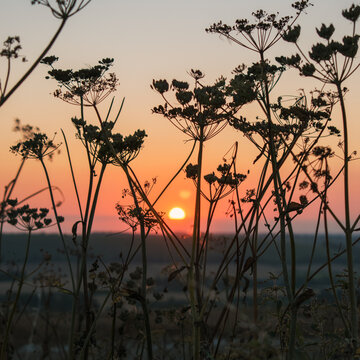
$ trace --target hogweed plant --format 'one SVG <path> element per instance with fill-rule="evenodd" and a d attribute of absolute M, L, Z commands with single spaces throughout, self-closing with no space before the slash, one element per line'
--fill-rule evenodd
<path fill-rule="evenodd" d="M 295 17 L 283 17 L 260 10 L 253 13 L 254 20 L 238 19 L 233 27 L 219 22 L 206 31 L 222 35 L 258 57 L 252 65 L 239 65 L 228 80 L 220 76 L 212 85 L 206 85 L 203 72 L 196 70 L 189 71 L 191 82 L 181 81 L 153 80 L 151 88 L 162 96 L 162 104 L 153 108 L 152 112 L 170 121 L 193 144 L 189 154 L 163 189 L 154 188 L 156 180 L 143 182 L 131 166 L 141 154 L 147 133 L 139 129 L 126 136 L 116 131 L 124 100 L 114 113 L 115 98 L 109 99 L 120 85 L 117 76 L 110 71 L 114 60 L 106 57 L 95 65 L 77 70 L 56 68 L 56 56 L 44 57 L 61 31 L 67 19 L 87 6 L 91 0 L 33 0 L 33 4 L 45 5 L 61 23 L 59 30 L 42 55 L 10 91 L 11 62 L 22 57 L 19 37 L 8 38 L 0 55 L 7 60 L 8 72 L 0 87 L 0 106 L 4 103 L 40 62 L 50 67 L 47 78 L 58 82 L 54 97 L 76 107 L 78 113 L 71 119 L 77 140 L 81 143 L 87 163 L 86 199 L 82 198 L 67 137 L 61 129 L 76 200 L 78 219 L 72 226 L 72 247 L 65 239 L 54 193 L 56 189 L 47 169 L 46 158 L 52 158 L 61 146 L 38 129 L 16 123 L 24 138 L 10 149 L 22 158 L 18 173 L 5 189 L 0 214 L 1 232 L 5 223 L 29 232 L 21 270 L 13 277 L 7 310 L 1 314 L 5 324 L 0 360 L 11 357 L 12 332 L 25 310 L 19 311 L 20 297 L 26 283 L 40 267 L 27 271 L 31 235 L 33 231 L 57 225 L 68 267 L 70 284 L 51 273 L 36 276 L 34 282 L 49 289 L 47 297 L 49 301 L 52 287 L 71 298 L 71 310 L 62 325 L 66 330 L 67 344 L 58 344 L 65 359 L 107 358 L 170 359 L 305 358 L 313 356 L 355 356 L 357 347 L 357 312 L 354 300 L 355 282 L 352 256 L 353 238 L 360 216 L 351 224 L 349 198 L 349 163 L 355 156 L 349 149 L 343 84 L 358 68 L 355 58 L 358 49 L 355 25 L 360 13 L 360 8 L 354 5 L 343 12 L 344 17 L 353 23 L 353 33 L 339 42 L 332 40 L 335 27 L 322 25 L 317 31 L 324 43 L 314 45 L 307 56 L 297 43 L 301 28 L 295 23 L 310 4 L 307 0 L 294 2 Z M 122 198 L 114 204 L 119 220 L 130 229 L 130 243 L 117 262 L 108 263 L 100 256 L 91 257 L 94 221 L 105 173 L 112 165 L 121 168 L 126 186 L 119 177 L 119 188 L 125 188 Z M 193 230 L 189 245 L 173 232 L 162 212 L 157 209 L 158 203 L 176 178 L 182 174 L 195 185 Z M 244 155 L 238 151 L 238 142 L 231 146 L 214 170 L 205 174 L 206 142 L 220 135 L 226 126 L 242 134 L 259 152 L 252 162 L 259 171 L 255 186 L 246 187 L 249 171 L 240 171 Z M 48 217 L 49 209 L 33 209 L 14 198 L 14 188 L 24 163 L 35 158 L 43 168 L 55 221 Z M 319 206 L 311 252 L 303 275 L 298 265 L 300 238 L 293 229 L 293 222 L 315 201 Z M 288 67 L 298 68 L 301 75 L 315 78 L 324 84 L 319 90 L 275 97 L 276 88 Z M 172 263 L 164 269 L 168 280 L 158 282 L 149 275 L 149 242 L 152 231 L 163 236 Z M 281 274 L 271 274 L 272 285 L 260 293 L 260 260 L 273 251 L 281 260 Z M 232 224 L 233 233 L 222 240 L 212 236 L 213 220 L 221 202 L 228 202 L 227 214 Z M 334 305 L 320 304 L 320 299 L 309 283 L 326 267 L 328 272 Z M 341 216 L 332 208 L 329 190 L 343 173 L 345 181 L 345 222 L 340 221 Z M 332 253 L 328 219 L 331 215 L 346 235 L 346 249 Z M 342 136 L 343 166 L 335 172 L 330 169 L 336 152 L 323 144 L 323 139 L 329 136 Z M 267 55 L 282 40 L 294 43 L 300 53 L 291 57 L 277 56 L 277 66 Z M 57 332 L 51 323 L 52 312 L 47 302 L 44 318 L 43 358 L 49 355 L 48 331 Z M 314 267 L 321 222 L 324 226 L 325 261 Z M 335 262 L 347 253 L 347 274 L 337 282 Z M 342 111 L 343 133 L 332 124 L 333 109 L 339 105 Z M 321 311 L 337 310 L 333 323 L 339 323 L 330 335 L 325 329 L 329 319 Z M 260 111 L 255 119 L 247 119 L 247 104 L 256 103 Z M 172 305 L 168 287 L 180 289 L 179 304 Z M 340 351 L 325 345 L 334 333 Z M 33 338 L 39 314 L 35 315 L 29 339 Z M 102 115 L 99 104 L 109 101 L 107 112 Z M 135 269 L 130 268 L 138 254 L 141 260 Z M 251 312 L 245 303 L 251 303 L 253 323 L 249 320 Z M 102 326 L 107 326 L 106 336 L 101 336 Z M 335 84 L 335 93 L 326 88 Z M 205 227 L 201 226 L 201 218 L 206 218 Z M 216 261 L 211 261 L 217 248 Z"/>
<path fill-rule="evenodd" d="M 143 268 L 141 293 L 146 333 L 148 356 L 152 360 L 152 346 L 150 325 L 146 295 L 147 267 L 146 244 L 146 218 L 139 203 L 139 195 L 137 191 L 137 186 L 128 167 L 130 163 L 138 156 L 146 135 L 144 130 L 136 130 L 133 135 L 124 136 L 119 133 L 114 133 L 113 129 L 119 117 L 123 102 L 113 122 L 109 120 L 114 99 L 110 105 L 106 118 L 102 118 L 98 108 L 99 103 L 105 100 L 116 88 L 118 81 L 114 73 L 107 74 L 114 60 L 107 58 L 100 61 L 98 65 L 76 71 L 70 69 L 66 70 L 53 68 L 53 63 L 58 60 L 54 55 L 43 59 L 42 63 L 51 66 L 52 70 L 48 72 L 49 76 L 58 82 L 59 88 L 54 92 L 54 96 L 66 102 L 80 106 L 81 119 L 73 118 L 72 120 L 76 128 L 78 137 L 85 146 L 89 165 L 89 183 L 88 198 L 83 215 L 79 201 L 79 207 L 83 229 L 82 234 L 82 264 L 81 269 L 85 306 L 85 310 L 88 315 L 84 339 L 90 339 L 93 326 L 90 316 L 91 313 L 88 290 L 87 251 L 98 197 L 101 183 L 105 169 L 109 164 L 119 166 L 123 169 L 128 182 L 134 203 L 133 212 L 138 219 L 141 236 L 142 248 L 141 248 Z M 86 123 L 84 110 L 87 106 L 93 109 L 100 127 Z M 100 174 L 94 194 L 92 195 L 95 165 L 101 163 Z M 76 179 L 73 175 L 74 187 L 77 193 Z M 79 295 L 81 280 L 76 288 Z M 85 356 L 87 356 L 88 347 L 83 347 L 82 352 L 85 348 Z M 69 161 L 71 165 L 70 153 L 68 152 Z M 75 232 L 77 224 L 73 224 Z"/>
<path fill-rule="evenodd" d="M 11 309 L 5 322 L 5 330 L 2 335 L 2 338 L 0 354 L 0 358 L 3 359 L 10 357 L 9 339 L 11 332 L 11 328 L 14 322 L 14 318 L 18 308 L 20 297 L 24 283 L 27 277 L 26 272 L 26 268 L 29 256 L 31 236 L 34 231 L 52 226 L 52 219 L 48 217 L 49 209 L 43 208 L 38 209 L 36 208 L 30 208 L 30 205 L 17 206 L 17 200 L 8 200 L 12 208 L 6 212 L 5 216 L 6 222 L 15 227 L 19 230 L 27 233 L 27 238 L 26 242 L 24 258 L 20 273 L 17 279 L 18 283 L 17 289 L 15 297 L 11 303 Z M 64 218 L 57 216 L 56 221 L 58 223 L 63 222 Z"/>
<path fill-rule="evenodd" d="M 36 5 L 38 4 L 47 7 L 55 18 L 61 20 L 60 25 L 48 44 L 33 63 L 32 63 L 28 69 L 15 84 L 10 87 L 10 82 L 12 66 L 11 66 L 14 60 L 20 59 L 24 62 L 27 62 L 26 57 L 20 54 L 20 50 L 22 49 L 19 36 L 9 36 L 4 42 L 4 46 L 0 53 L 0 57 L 4 58 L 6 62 L 6 71 L 5 80 L 0 82 L 0 108 L 24 82 L 35 69 L 51 48 L 61 33 L 68 19 L 79 12 L 91 2 L 91 0 L 31 0 L 31 5 Z"/>
<path fill-rule="evenodd" d="M 50 178 L 45 162 L 45 158 L 48 157 L 52 159 L 53 155 L 59 148 L 60 144 L 55 144 L 53 139 L 49 139 L 47 135 L 43 133 L 34 133 L 33 136 L 18 143 L 10 148 L 12 152 L 19 155 L 23 158 L 28 159 L 34 159 L 40 162 L 44 172 L 52 206 L 53 211 L 56 219 L 60 218 L 58 214 L 57 209 L 58 205 L 55 200 L 53 189 Z M 68 267 L 70 272 L 71 280 L 73 287 L 75 286 L 71 263 L 64 236 L 61 226 L 61 222 L 57 221 L 57 225 L 59 233 L 66 256 L 67 262 Z"/>
<path fill-rule="evenodd" d="M 309 5 L 308 0 L 292 4 L 297 11 L 295 18 L 288 17 L 278 18 L 276 14 L 268 14 L 262 10 L 252 13 L 256 20 L 252 24 L 246 19 L 237 20 L 235 26 L 229 26 L 220 22 L 211 26 L 207 31 L 220 34 L 239 45 L 258 54 L 259 62 L 249 67 L 239 66 L 235 71 L 235 77 L 232 82 L 233 91 L 238 94 L 247 102 L 256 101 L 263 112 L 265 119 L 258 118 L 258 121 L 251 123 L 241 116 L 230 120 L 230 124 L 245 134 L 260 151 L 257 161 L 265 155 L 264 175 L 269 162 L 272 168 L 273 195 L 278 215 L 275 220 L 280 222 L 280 246 L 279 253 L 282 264 L 283 275 L 291 316 L 289 332 L 289 342 L 286 346 L 287 358 L 292 359 L 296 351 L 295 339 L 296 335 L 297 302 L 296 265 L 296 251 L 295 238 L 290 213 L 295 210 L 300 214 L 308 204 L 306 196 L 300 196 L 300 202 L 293 202 L 294 190 L 307 163 L 312 150 L 326 129 L 331 134 L 338 135 L 339 131 L 328 123 L 334 103 L 333 98 L 326 102 L 326 93 L 321 90 L 320 95 L 311 99 L 311 110 L 304 103 L 305 97 L 301 96 L 289 107 L 283 106 L 283 96 L 275 104 L 271 100 L 270 95 L 285 70 L 284 65 L 299 66 L 300 56 L 289 58 L 280 57 L 280 67 L 271 64 L 265 56 L 268 50 L 282 39 L 296 43 L 299 32 L 299 26 L 293 24 Z M 357 47 L 357 38 L 353 33 L 353 38 L 344 38 L 344 43 L 337 46 L 340 50 L 332 50 L 346 52 L 344 56 L 354 57 Z M 254 308 L 256 311 L 256 290 L 257 226 L 255 226 L 252 248 L 254 263 Z M 281 179 L 283 171 L 281 169 L 288 158 L 297 158 L 295 167 L 285 181 Z M 320 45 L 314 47 L 310 57 L 318 62 L 331 59 Z M 260 184 L 255 199 L 259 204 L 269 185 L 264 179 Z M 346 79 L 355 69 L 351 60 L 345 60 L 342 75 Z M 290 241 L 291 271 L 288 275 L 286 249 L 286 231 L 289 235 Z M 318 33 L 331 37 L 332 31 L 324 27 Z M 314 178 L 309 179 L 314 191 L 318 175 L 315 171 Z M 315 72 L 310 70 L 311 64 L 307 64 L 302 69 L 309 75 Z M 348 11 L 343 12 L 348 16 L 356 11 L 354 6 Z M 301 152 L 296 156 L 294 152 L 300 141 Z M 329 75 L 331 66 L 321 67 Z M 256 212 L 263 216 L 265 210 L 257 208 Z M 309 132 L 318 131 L 317 136 L 310 136 Z M 261 138 L 261 143 L 255 140 L 254 134 Z M 347 240 L 348 248 L 352 246 L 351 238 Z M 244 94 L 240 91 L 247 88 L 251 90 Z M 264 219 L 265 223 L 270 228 L 268 221 Z M 349 257 L 348 264 L 353 263 Z M 255 310 L 254 318 L 258 318 Z M 337 66 L 335 59 L 332 63 Z M 305 170 L 306 176 L 310 175 Z M 327 59 L 318 58 L 323 56 Z"/>
<path fill-rule="evenodd" d="M 2 240 L 3 232 L 5 221 L 5 213 L 7 207 L 12 206 L 11 198 L 18 179 L 20 175 L 27 158 L 23 157 L 15 176 L 5 187 L 0 209 L 0 220 L 1 218 L 0 227 L 0 261 L 1 263 L 2 245 Z M 13 130 L 16 132 L 20 132 L 23 140 L 28 140 L 33 137 L 35 132 L 39 132 L 40 130 L 39 128 L 28 125 L 22 125 L 20 119 L 15 119 L 15 125 Z"/>
<path fill-rule="evenodd" d="M 154 108 L 152 112 L 163 115 L 177 128 L 192 139 L 198 146 L 197 164 L 187 164 L 186 171 L 187 177 L 194 180 L 196 187 L 194 219 L 190 263 L 185 265 L 188 270 L 187 277 L 187 286 L 191 307 L 192 323 L 192 355 L 195 360 L 203 356 L 208 343 L 205 314 L 208 310 L 215 284 L 211 286 L 206 295 L 202 288 L 206 279 L 206 256 L 204 252 L 207 247 L 208 237 L 201 238 L 200 220 L 201 198 L 204 193 L 202 186 L 203 149 L 204 143 L 220 133 L 225 126 L 229 116 L 236 113 L 242 104 L 235 101 L 234 97 L 228 96 L 225 78 L 220 78 L 212 85 L 203 85 L 202 80 L 204 76 L 200 70 L 191 70 L 190 75 L 194 80 L 194 84 L 191 90 L 188 82 L 173 80 L 170 85 L 166 80 L 153 81 L 152 88 L 158 92 L 164 100 L 164 104 Z M 226 164 L 218 168 L 223 176 L 219 178 L 210 174 L 203 177 L 209 185 L 211 190 L 215 185 L 215 194 L 211 195 L 207 229 L 208 234 L 213 212 L 225 189 L 225 185 L 229 185 L 235 188 L 244 179 L 243 175 L 231 173 L 232 164 Z M 175 102 L 168 95 L 169 90 L 174 92 Z"/>
<path fill-rule="evenodd" d="M 283 64 L 298 69 L 301 76 L 312 77 L 328 86 L 334 86 L 336 90 L 336 94 L 340 105 L 342 120 L 342 136 L 343 140 L 342 147 L 343 151 L 344 201 L 345 222 L 338 222 L 346 237 L 347 257 L 347 262 L 349 281 L 349 296 L 351 307 L 351 335 L 355 350 L 357 348 L 358 338 L 358 312 L 356 302 L 356 296 L 352 244 L 352 235 L 360 218 L 360 214 L 355 214 L 355 219 L 352 224 L 350 209 L 349 168 L 350 161 L 354 158 L 354 154 L 349 150 L 349 145 L 348 122 L 344 97 L 347 91 L 343 84 L 358 70 L 359 64 L 355 59 L 358 49 L 358 44 L 359 36 L 356 32 L 356 24 L 360 15 L 360 6 L 353 4 L 350 8 L 342 11 L 342 16 L 352 24 L 352 30 L 350 34 L 343 37 L 342 42 L 337 41 L 332 38 L 335 31 L 333 24 L 328 25 L 322 24 L 320 28 L 315 29 L 322 42 L 316 43 L 307 54 L 302 49 L 298 42 L 301 30 L 300 25 L 289 27 L 283 35 L 284 40 L 295 45 L 298 53 L 290 57 L 281 57 L 276 60 Z M 325 206 L 330 207 L 328 200 Z"/>

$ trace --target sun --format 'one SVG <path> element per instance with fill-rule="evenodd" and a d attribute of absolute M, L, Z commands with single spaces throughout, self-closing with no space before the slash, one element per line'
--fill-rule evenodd
<path fill-rule="evenodd" d="M 174 207 L 176 208 L 172 208 L 169 213 L 169 218 L 172 219 L 180 220 L 185 218 L 185 214 L 184 210 L 178 207 Z"/>

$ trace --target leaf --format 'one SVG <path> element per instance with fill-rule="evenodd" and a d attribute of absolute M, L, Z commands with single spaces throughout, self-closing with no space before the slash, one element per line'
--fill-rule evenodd
<path fill-rule="evenodd" d="M 327 26 L 324 24 L 323 23 L 320 29 L 317 29 L 316 27 L 316 31 L 319 36 L 324 39 L 329 40 L 333 34 L 335 30 L 335 29 L 332 23 L 328 26 Z"/>
<path fill-rule="evenodd" d="M 253 265 L 256 261 L 253 257 L 249 257 L 246 261 L 243 269 L 243 273 L 244 273 L 248 270 L 253 267 Z"/>
<path fill-rule="evenodd" d="M 297 26 L 291 27 L 289 26 L 287 30 L 282 35 L 283 39 L 288 42 L 295 43 L 296 43 L 300 35 L 301 29 L 300 25 L 295 25 Z"/>
<path fill-rule="evenodd" d="M 168 278 L 168 282 L 170 282 L 176 278 L 186 267 L 187 266 L 181 266 L 180 268 L 176 270 L 169 274 Z"/>
<path fill-rule="evenodd" d="M 243 279 L 245 280 L 245 284 L 243 288 L 243 292 L 246 293 L 248 289 L 250 284 L 250 280 L 246 277 L 244 275 Z"/>
<path fill-rule="evenodd" d="M 76 222 L 75 222 L 72 227 L 72 240 L 76 245 L 77 231 L 77 226 L 80 222 L 81 223 L 83 222 L 80 220 Z"/>
<path fill-rule="evenodd" d="M 137 292 L 130 289 L 124 288 L 123 288 L 121 292 L 120 290 L 120 294 L 131 299 L 138 301 L 141 303 L 144 303 L 145 301 L 144 297 L 140 294 Z"/>
<path fill-rule="evenodd" d="M 315 292 L 311 288 L 307 288 L 303 290 L 302 293 L 297 296 L 295 300 L 295 304 L 294 305 L 298 308 L 300 305 L 314 296 L 315 296 Z"/>
<path fill-rule="evenodd" d="M 67 289 L 60 287 L 56 288 L 58 289 L 58 291 L 64 294 L 69 295 L 73 295 L 73 292 Z"/>
<path fill-rule="evenodd" d="M 285 212 L 297 211 L 301 211 L 303 209 L 303 205 L 300 204 L 296 202 L 290 202 L 287 207 L 287 211 Z"/>

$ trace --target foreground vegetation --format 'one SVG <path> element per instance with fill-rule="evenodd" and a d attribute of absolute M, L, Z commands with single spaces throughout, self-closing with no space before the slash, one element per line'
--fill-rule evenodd
<path fill-rule="evenodd" d="M 12 266 L 1 262 L 1 271 L 10 285 L 1 309 L 1 359 L 31 358 L 31 347 L 22 354 L 24 335 L 42 358 L 89 359 L 354 359 L 360 354 L 358 327 L 357 289 L 353 249 L 358 240 L 354 235 L 359 229 L 360 215 L 350 212 L 349 168 L 356 155 L 349 143 L 345 82 L 354 75 L 359 65 L 356 61 L 359 37 L 356 33 L 356 24 L 360 14 L 360 6 L 354 5 L 342 12 L 343 20 L 352 23 L 352 31 L 339 42 L 333 39 L 334 25 L 323 25 L 316 29 L 320 41 L 305 51 L 298 45 L 301 29 L 298 19 L 311 4 L 306 0 L 293 3 L 293 16 L 282 17 L 259 10 L 253 13 L 253 20 L 241 19 L 231 26 L 218 21 L 205 31 L 221 35 L 259 57 L 256 63 L 238 65 L 229 81 L 221 76 L 214 84 L 207 84 L 200 69 L 189 71 L 191 82 L 175 80 L 154 80 L 150 87 L 159 94 L 162 103 L 152 109 L 155 115 L 167 118 L 194 146 L 167 186 L 155 197 L 152 190 L 156 182 L 140 181 L 131 164 L 139 156 L 147 135 L 143 129 L 126 136 L 116 131 L 124 100 L 119 104 L 110 96 L 116 89 L 119 80 L 110 70 L 114 60 L 109 58 L 102 59 L 94 66 L 77 70 L 57 68 L 57 56 L 45 56 L 70 17 L 83 9 L 91 0 L 36 0 L 31 3 L 48 7 L 61 24 L 49 44 L 12 89 L 8 89 L 12 62 L 19 58 L 20 42 L 18 37 L 8 37 L 0 54 L 8 70 L 0 88 L 0 107 L 17 90 L 39 63 L 49 67 L 47 78 L 57 83 L 54 97 L 79 107 L 72 120 L 78 140 L 82 143 L 88 166 L 88 184 L 86 202 L 81 201 L 71 153 L 64 131 L 63 140 L 76 195 L 79 218 L 73 225 L 71 242 L 63 234 L 59 204 L 55 200 L 56 187 L 47 170 L 47 158 L 55 157 L 60 145 L 38 129 L 18 122 L 16 128 L 23 138 L 10 150 L 22 158 L 17 175 L 6 186 L 1 204 L 0 242 L 7 241 L 2 227 L 7 223 L 25 232 L 23 259 Z M 105 171 L 112 166 L 119 166 L 128 185 L 116 206 L 117 217 L 129 227 L 130 242 L 117 261 L 108 262 L 99 254 L 91 255 L 92 229 Z M 183 172 L 195 185 L 193 231 L 188 246 L 169 226 L 157 203 L 177 176 Z M 236 142 L 215 170 L 204 175 L 205 143 L 221 133 L 225 126 L 230 126 L 239 133 L 239 141 L 248 141 L 260 151 L 254 162 L 262 165 L 255 188 L 246 188 L 247 174 L 240 173 L 241 159 Z M 23 200 L 16 198 L 16 186 L 25 161 L 37 160 L 46 180 L 50 203 L 49 208 L 34 208 L 27 204 L 40 192 L 35 193 Z M 46 251 L 37 266 L 28 266 L 33 232 L 55 225 L 62 247 L 62 273 L 55 271 L 51 264 L 51 257 Z M 313 202 L 318 206 L 310 252 L 304 266 L 299 266 L 299 235 L 293 229 L 294 220 Z M 274 90 L 288 68 L 296 68 L 301 76 L 315 78 L 321 90 L 274 98 Z M 160 285 L 149 273 L 149 236 L 154 232 L 160 234 L 167 247 L 169 262 Z M 211 236 L 211 226 L 215 212 L 222 201 L 228 201 L 233 234 L 224 238 Z M 277 257 L 282 269 L 278 274 L 270 273 L 270 286 L 260 284 L 261 261 L 270 251 Z M 333 208 L 328 191 L 340 178 L 343 183 L 343 210 Z M 269 51 L 283 40 L 293 47 L 296 55 L 268 58 Z M 343 235 L 344 247 L 334 251 L 328 225 L 331 217 Z M 323 269 L 328 271 L 329 283 L 327 294 L 310 286 Z M 342 129 L 332 126 L 333 110 L 340 107 Z M 250 120 L 245 116 L 249 104 L 258 105 L 258 117 Z M 65 296 L 63 311 L 51 305 L 56 293 Z M 346 259 L 346 272 L 338 273 L 333 267 L 343 254 Z M 338 152 L 325 144 L 328 136 L 340 137 Z M 320 265 L 314 259 L 319 246 L 325 246 L 327 256 Z M 41 313 L 29 305 L 39 288 Z M 341 158 L 342 166 L 336 174 L 330 171 L 335 155 Z M 162 302 L 169 291 L 180 295 L 176 301 Z M 99 104 L 107 101 L 109 110 L 102 114 Z M 207 203 L 207 214 L 201 215 L 202 201 Z M 203 216 L 207 219 L 206 227 L 200 227 Z"/>

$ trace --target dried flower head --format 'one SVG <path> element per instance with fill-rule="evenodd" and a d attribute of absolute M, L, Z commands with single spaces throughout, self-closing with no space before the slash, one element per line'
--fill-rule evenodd
<path fill-rule="evenodd" d="M 16 119 L 15 122 L 13 129 L 14 132 L 20 132 L 21 135 L 23 140 L 28 140 L 34 137 L 34 135 L 36 132 L 40 132 L 40 128 L 39 127 L 35 127 L 31 125 L 28 124 L 24 125 L 22 124 L 20 119 Z"/>
<path fill-rule="evenodd" d="M 133 205 L 122 205 L 118 202 L 116 205 L 116 210 L 118 214 L 120 220 L 130 227 L 132 231 L 136 231 L 142 221 L 144 225 L 148 230 L 158 231 L 159 222 L 156 217 L 152 213 L 152 212 L 148 210 L 141 207 L 137 207 Z M 159 216 L 163 216 L 163 213 L 158 213 Z"/>
<path fill-rule="evenodd" d="M 226 125 L 225 121 L 230 114 L 239 109 L 229 105 L 232 99 L 228 96 L 225 79 L 223 78 L 218 79 L 213 85 L 207 86 L 203 85 L 198 81 L 204 76 L 202 72 L 198 70 L 191 70 L 190 75 L 194 78 L 195 82 L 193 89 L 189 90 L 190 86 L 189 83 L 174 79 L 170 84 L 165 80 L 153 80 L 151 88 L 161 94 L 165 102 L 164 104 L 153 108 L 153 113 L 160 114 L 167 118 L 174 126 L 194 140 L 200 140 L 200 137 L 204 141 L 213 137 L 221 131 Z M 173 105 L 165 95 L 170 90 L 174 93 L 175 99 Z"/>
<path fill-rule="evenodd" d="M 243 174 L 234 173 L 232 170 L 232 165 L 225 162 L 217 167 L 217 173 L 213 172 L 208 174 L 204 176 L 204 180 L 208 183 L 209 187 L 208 195 L 202 190 L 202 194 L 203 197 L 210 202 L 219 200 L 226 197 L 231 193 L 245 180 L 247 176 Z"/>
<path fill-rule="evenodd" d="M 59 148 L 60 144 L 55 144 L 54 139 L 49 139 L 46 134 L 42 133 L 35 133 L 29 138 L 19 142 L 15 145 L 10 147 L 10 150 L 15 153 L 20 155 L 24 158 L 30 158 L 42 160 L 43 158 L 47 156 L 51 159 L 55 151 Z"/>
<path fill-rule="evenodd" d="M 20 55 L 19 53 L 22 48 L 20 44 L 20 37 L 18 36 L 9 36 L 3 43 L 3 47 L 0 52 L 0 57 L 5 57 L 7 60 L 21 58 L 23 62 L 27 60 L 26 59 L 25 57 Z"/>
<path fill-rule="evenodd" d="M 83 103 L 84 106 L 93 106 L 99 104 L 113 92 L 115 91 L 119 81 L 114 73 L 107 73 L 113 63 L 114 59 L 106 58 L 100 60 L 98 64 L 89 68 L 85 68 L 75 71 L 71 69 L 64 70 L 54 68 L 53 63 L 59 59 L 54 56 L 50 56 L 42 59 L 41 63 L 51 66 L 52 70 L 49 71 L 47 78 L 55 79 L 59 83 L 59 88 L 54 92 L 54 96 L 70 104 L 79 105 Z"/>
<path fill-rule="evenodd" d="M 132 134 L 125 136 L 119 133 L 113 133 L 114 122 L 109 121 L 102 123 L 102 129 L 94 125 L 88 124 L 83 120 L 73 117 L 72 121 L 76 128 L 78 137 L 89 150 L 92 155 L 99 161 L 104 164 L 124 165 L 129 163 L 137 157 L 142 147 L 144 140 L 147 135 L 144 130 L 137 130 Z"/>
<path fill-rule="evenodd" d="M 6 221 L 20 230 L 26 231 L 30 231 L 37 230 L 53 226 L 52 219 L 47 217 L 49 209 L 45 208 L 39 208 L 41 209 L 34 208 L 30 208 L 29 205 L 23 205 L 22 207 L 12 208 L 6 212 Z M 64 221 L 64 217 L 58 216 L 56 221 L 59 223 Z"/>
<path fill-rule="evenodd" d="M 80 11 L 92 1 L 90 0 L 31 0 L 31 4 L 34 5 L 39 4 L 49 8 L 55 18 L 67 20 L 66 19 L 74 15 Z"/>
<path fill-rule="evenodd" d="M 284 29 L 288 24 L 292 25 L 298 17 L 307 7 L 311 5 L 308 0 L 303 0 L 292 5 L 297 11 L 295 18 L 289 16 L 279 17 L 278 13 L 269 14 L 262 9 L 252 13 L 255 21 L 251 22 L 247 19 L 240 19 L 236 20 L 235 25 L 231 26 L 224 24 L 220 21 L 207 28 L 206 32 L 219 34 L 225 37 L 239 45 L 253 51 L 263 53 L 274 45 L 278 41 L 280 40 Z M 241 36 L 232 35 L 234 32 Z"/>
<path fill-rule="evenodd" d="M 0 58 L 5 58 L 6 64 L 7 69 L 5 73 L 6 75 L 4 82 L 0 81 L 0 106 L 6 96 L 9 83 L 10 75 L 12 67 L 12 60 L 21 58 L 22 62 L 26 62 L 26 57 L 19 54 L 22 48 L 20 44 L 20 40 L 19 36 L 9 36 L 3 43 L 3 47 L 0 51 Z"/>
<path fill-rule="evenodd" d="M 320 28 L 315 29 L 322 42 L 315 43 L 306 56 L 303 50 L 300 49 L 299 45 L 296 45 L 302 55 L 297 54 L 289 57 L 282 56 L 275 59 L 283 66 L 288 66 L 298 69 L 301 75 L 309 77 L 313 77 L 325 83 L 336 84 L 340 84 L 351 76 L 358 68 L 359 64 L 354 62 L 356 56 L 359 48 L 358 44 L 360 36 L 355 33 L 356 25 L 360 12 L 360 6 L 353 5 L 348 9 L 341 12 L 345 18 L 353 22 L 353 27 L 352 34 L 344 36 L 342 41 L 336 41 L 332 39 L 335 29 L 333 24 L 328 25 L 322 24 Z M 285 41 L 296 43 L 300 34 L 300 26 L 290 27 L 282 34 Z"/>

